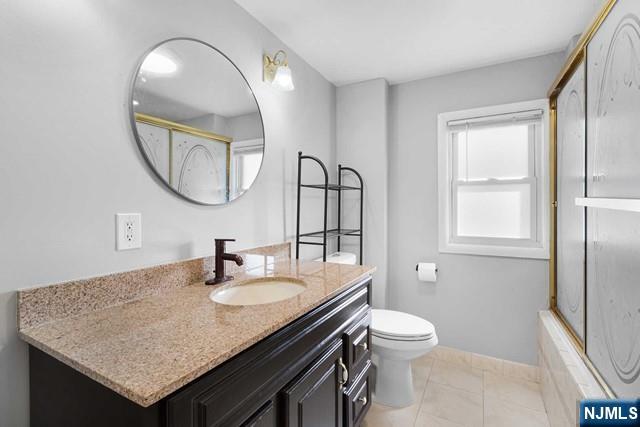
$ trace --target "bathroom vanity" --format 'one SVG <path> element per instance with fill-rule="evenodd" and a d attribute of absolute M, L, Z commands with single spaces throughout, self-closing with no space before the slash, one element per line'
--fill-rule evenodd
<path fill-rule="evenodd" d="M 292 260 L 289 243 L 250 250 L 242 255 L 225 253 L 224 239 L 216 241 L 216 263 L 204 258 L 79 281 L 24 290 L 18 293 L 19 335 L 29 346 L 31 425 L 35 427 L 112 426 L 150 427 L 271 426 L 359 426 L 371 404 L 370 313 L 372 267 Z M 188 38 L 176 38 L 160 42 L 143 55 L 132 77 L 129 103 L 132 133 L 149 168 L 172 193 L 199 205 L 224 205 L 245 193 L 259 172 L 264 151 L 264 130 L 259 105 L 246 79 L 228 57 L 206 42 Z M 136 248 L 119 227 L 117 248 Z"/>
<path fill-rule="evenodd" d="M 315 426 L 358 426 L 370 406 L 372 372 L 369 329 L 372 267 L 285 260 L 259 266 L 241 273 L 225 287 L 240 286 L 250 278 L 273 277 L 299 280 L 307 288 L 297 296 L 270 304 L 235 306 L 216 303 L 209 297 L 214 288 L 199 282 L 114 306 L 21 328 L 20 334 L 30 345 L 31 426 Z M 51 309 L 38 307 L 35 302 L 70 292 L 78 293 L 78 289 L 46 290 L 52 286 L 22 292 L 19 296 L 19 316 L 25 316 L 25 326 L 29 325 L 28 312 Z M 40 311 L 35 317 L 43 319 Z"/>

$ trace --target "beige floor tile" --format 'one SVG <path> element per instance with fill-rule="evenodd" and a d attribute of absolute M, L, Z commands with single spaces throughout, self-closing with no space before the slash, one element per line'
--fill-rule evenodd
<path fill-rule="evenodd" d="M 392 408 L 377 404 L 374 401 L 364 421 L 363 426 L 370 427 L 394 427 L 405 426 L 409 427 L 413 426 L 420 407 L 420 401 L 406 408 Z"/>
<path fill-rule="evenodd" d="M 414 425 L 416 427 L 461 427 L 465 425 L 459 424 L 451 421 L 434 416 L 425 412 L 420 412 L 418 416 Z"/>
<path fill-rule="evenodd" d="M 485 396 L 497 397 L 503 400 L 520 405 L 533 410 L 544 412 L 544 406 L 540 391 L 540 385 L 535 382 L 498 375 L 488 372 L 484 372 L 484 388 Z"/>
<path fill-rule="evenodd" d="M 482 393 L 483 389 L 483 374 L 482 370 L 449 363 L 440 360 L 434 362 L 429 379 L 430 381 L 461 389 L 467 391 L 477 393 Z"/>
<path fill-rule="evenodd" d="M 416 401 L 407 408 L 392 408 L 374 403 L 363 423 L 364 427 L 446 427 L 475 426 L 500 427 L 504 426 L 533 427 L 549 427 L 549 422 L 541 396 L 540 383 L 489 372 L 494 367 L 481 363 L 490 361 L 475 361 L 489 370 L 475 369 L 460 360 L 446 361 L 428 354 L 414 361 L 412 365 L 412 376 Z"/>
<path fill-rule="evenodd" d="M 535 411 L 513 403 L 491 396 L 485 396 L 484 403 L 484 427 L 511 427 L 515 426 L 522 427 L 549 427 L 549 423 L 545 412 Z"/>
<path fill-rule="evenodd" d="M 449 421 L 467 426 L 482 426 L 483 420 L 483 398 L 481 393 L 474 393 L 436 383 L 430 380 L 427 384 L 419 416 L 425 413 Z"/>

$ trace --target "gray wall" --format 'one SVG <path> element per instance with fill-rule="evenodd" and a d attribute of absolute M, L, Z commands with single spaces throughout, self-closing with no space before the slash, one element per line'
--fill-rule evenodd
<path fill-rule="evenodd" d="M 355 169 L 362 175 L 365 187 L 364 208 L 364 263 L 377 266 L 377 270 L 374 276 L 373 295 L 373 303 L 375 307 L 384 307 L 386 303 L 388 233 L 388 162 L 387 158 L 388 136 L 388 84 L 383 78 L 339 87 L 336 96 L 336 124 L 337 162 Z M 357 227 L 359 223 L 359 196 L 354 192 L 344 192 L 343 226 L 347 228 Z M 353 237 L 344 237 L 342 250 L 359 254 L 358 239 Z M 358 185 L 358 181 L 352 180 L 345 184 Z M 351 176 L 346 172 L 345 177 Z"/>
<path fill-rule="evenodd" d="M 262 128 L 259 114 L 256 112 L 228 118 L 230 133 L 234 141 L 242 141 L 260 138 L 262 137 Z"/>
<path fill-rule="evenodd" d="M 389 275 L 388 290 L 390 307 L 423 316 L 435 324 L 441 344 L 465 350 L 531 364 L 536 363 L 536 311 L 547 307 L 548 289 L 548 261 L 542 260 L 473 256 L 438 253 L 437 138 L 437 113 L 542 98 L 562 65 L 564 55 L 560 53 L 391 86 L 390 91 L 389 202 Z M 421 261 L 436 261 L 440 270 L 436 284 L 417 282 L 415 264 Z"/>
<path fill-rule="evenodd" d="M 213 253 L 212 238 L 221 236 L 239 239 L 229 250 L 282 241 L 294 235 L 296 154 L 299 148 L 319 156 L 335 169 L 335 88 L 231 0 L 194 0 L 186 3 L 174 1 L 96 2 L 81 0 L 54 2 L 9 0 L 0 4 L 0 51 L 3 59 L 0 68 L 0 114 L 3 123 L 0 127 L 0 206 L 0 384 L 0 426 L 15 427 L 28 425 L 28 389 L 27 348 L 16 336 L 15 289 L 127 270 Z M 190 36 L 204 40 L 227 54 L 242 70 L 254 90 L 264 116 L 266 141 L 265 164 L 252 190 L 226 207 L 202 207 L 182 201 L 157 183 L 143 161 L 130 131 L 127 102 L 130 79 L 141 54 L 160 40 L 177 36 Z M 287 49 L 297 89 L 293 92 L 279 92 L 261 82 L 263 52 L 272 53 L 281 48 Z M 143 250 L 115 252 L 115 218 L 116 212 L 141 212 L 143 221 Z M 318 195 L 309 197 L 304 225 L 309 229 L 321 223 Z"/>
<path fill-rule="evenodd" d="M 238 142 L 248 140 L 262 138 L 263 134 L 262 123 L 258 112 L 229 117 L 225 117 L 214 114 L 209 114 L 188 120 L 180 120 L 179 122 L 183 124 L 205 130 L 225 136 L 231 137 L 234 142 Z"/>
<path fill-rule="evenodd" d="M 186 120 L 177 120 L 177 122 L 182 124 L 218 134 L 219 135 L 230 136 L 230 127 L 228 123 L 229 119 L 223 116 L 215 114 L 207 114 L 205 115 Z M 162 117 L 161 115 L 157 115 L 158 117 Z"/>

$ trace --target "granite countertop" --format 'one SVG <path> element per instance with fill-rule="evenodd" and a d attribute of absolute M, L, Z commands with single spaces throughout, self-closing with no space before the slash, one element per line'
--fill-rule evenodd
<path fill-rule="evenodd" d="M 157 294 L 116 305 L 20 329 L 19 334 L 25 341 L 138 404 L 148 407 L 291 322 L 372 273 L 375 267 L 298 261 L 288 259 L 251 267 L 248 271 L 236 273 L 236 282 L 258 277 L 285 277 L 302 280 L 308 288 L 294 298 L 270 304 L 250 306 L 229 306 L 213 302 L 208 295 L 219 286 L 205 286 L 203 282 L 166 290 Z"/>

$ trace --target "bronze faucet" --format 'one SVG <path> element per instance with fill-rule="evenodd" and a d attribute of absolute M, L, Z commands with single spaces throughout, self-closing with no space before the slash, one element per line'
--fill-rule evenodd
<path fill-rule="evenodd" d="M 225 275 L 225 260 L 234 261 L 239 266 L 243 265 L 243 258 L 239 255 L 235 254 L 225 253 L 225 242 L 234 242 L 236 239 L 215 239 L 215 277 L 205 282 L 206 285 L 212 285 L 221 283 L 232 280 L 235 277 Z"/>

